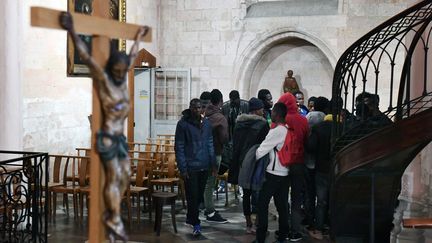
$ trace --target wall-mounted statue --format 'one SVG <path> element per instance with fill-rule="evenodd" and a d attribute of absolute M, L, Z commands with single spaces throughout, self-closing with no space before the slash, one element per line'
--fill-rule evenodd
<path fill-rule="evenodd" d="M 128 154 L 128 148 L 124 134 L 124 122 L 128 114 L 130 106 L 126 80 L 126 75 L 137 54 L 139 40 L 148 33 L 149 27 L 141 27 L 136 34 L 134 46 L 133 44 L 129 55 L 123 52 L 113 51 L 111 52 L 105 68 L 98 65 L 91 55 L 90 55 L 84 42 L 80 39 L 75 31 L 71 15 L 67 12 L 63 12 L 60 17 L 60 22 L 63 28 L 66 29 L 72 38 L 75 47 L 78 52 L 81 59 L 89 67 L 91 75 L 98 85 L 98 92 L 102 110 L 102 125 L 97 134 L 97 140 L 96 145 L 105 173 L 105 183 L 103 191 L 103 195 L 106 207 L 104 214 L 104 222 L 108 230 L 111 242 L 113 242 L 115 235 L 125 241 L 127 240 L 127 235 L 120 214 L 120 203 L 129 185 L 129 181 L 131 173 L 130 168 L 131 167 Z"/>
<path fill-rule="evenodd" d="M 299 91 L 299 87 L 296 80 L 293 76 L 293 72 L 292 70 L 288 70 L 287 75 L 285 78 L 283 85 L 283 89 L 284 93 L 285 93 L 289 92 L 293 94 L 294 93 L 298 91 Z"/>

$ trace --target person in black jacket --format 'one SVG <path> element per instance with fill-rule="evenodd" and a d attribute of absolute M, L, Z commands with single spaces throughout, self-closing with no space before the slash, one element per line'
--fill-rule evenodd
<path fill-rule="evenodd" d="M 177 124 L 175 135 L 175 150 L 177 165 L 181 176 L 184 181 L 187 201 L 187 216 L 186 223 L 194 226 L 193 235 L 197 236 L 201 234 L 201 230 L 199 216 L 199 204 L 204 192 L 204 190 L 209 173 L 217 174 L 217 166 L 213 143 L 212 128 L 208 119 L 201 116 L 202 110 L 202 105 L 200 99 L 191 99 L 189 108 L 182 112 L 183 116 Z"/>
<path fill-rule="evenodd" d="M 222 110 L 223 114 L 227 120 L 228 124 L 228 142 L 224 144 L 222 156 L 221 164 L 219 168 L 219 175 L 223 175 L 227 171 L 232 160 L 233 146 L 233 134 L 236 123 L 237 117 L 242 114 L 247 114 L 249 110 L 248 105 L 248 101 L 246 100 L 240 99 L 240 93 L 236 90 L 232 90 L 229 94 L 229 101 L 223 103 Z M 224 193 L 228 189 L 228 185 L 225 185 L 224 181 L 221 181 L 218 190 L 219 193 Z"/>
<path fill-rule="evenodd" d="M 261 100 L 253 97 L 249 101 L 249 114 L 243 114 L 238 117 L 236 123 L 233 136 L 233 159 L 229 169 L 228 182 L 235 184 L 238 184 L 239 171 L 243 160 L 246 154 L 251 147 L 256 144 L 260 144 L 265 138 L 269 131 L 269 127 L 266 120 L 263 117 L 263 110 L 264 106 Z M 246 219 L 247 233 L 253 233 L 254 230 L 251 218 L 251 198 L 253 194 L 252 190 L 243 189 L 243 212 Z"/>
<path fill-rule="evenodd" d="M 330 171 L 332 166 L 331 155 L 331 133 L 333 122 L 333 117 L 331 113 L 325 116 L 323 121 L 315 125 L 311 128 L 311 132 L 309 138 L 306 143 L 306 148 L 309 153 L 311 153 L 315 160 L 315 185 L 316 195 L 315 222 L 309 233 L 311 237 L 319 240 L 323 240 L 323 230 L 324 224 L 328 211 L 329 198 L 330 180 Z M 328 103 L 330 111 L 332 105 L 338 105 L 333 101 Z"/>

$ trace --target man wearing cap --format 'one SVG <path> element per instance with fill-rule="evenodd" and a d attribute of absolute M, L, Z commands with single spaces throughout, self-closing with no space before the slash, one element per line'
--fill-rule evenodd
<path fill-rule="evenodd" d="M 265 138 L 269 131 L 269 127 L 266 120 L 264 119 L 263 114 L 264 105 L 262 101 L 254 97 L 249 100 L 249 114 L 241 114 L 237 119 L 233 135 L 233 158 L 229 172 L 228 182 L 235 184 L 238 184 L 239 171 L 247 151 L 255 144 L 260 144 Z M 251 198 L 253 194 L 251 190 L 243 189 L 243 210 L 246 220 L 246 231 L 253 234 L 255 230 L 252 223 L 251 216 L 252 211 L 251 208 Z"/>

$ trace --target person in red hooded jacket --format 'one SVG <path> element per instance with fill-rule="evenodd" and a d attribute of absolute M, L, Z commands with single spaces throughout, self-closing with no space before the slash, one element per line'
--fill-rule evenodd
<path fill-rule="evenodd" d="M 291 228 L 288 237 L 290 241 L 299 241 L 302 239 L 301 228 L 302 214 L 301 210 L 303 185 L 304 179 L 304 158 L 302 158 L 300 162 L 289 166 L 289 178 L 291 189 L 291 222 L 290 226 Z M 285 118 L 286 124 L 290 127 L 294 129 L 295 137 L 299 139 L 298 142 L 304 145 L 309 134 L 309 127 L 307 119 L 299 113 L 296 98 L 291 93 L 287 92 L 280 97 L 278 101 L 285 104 L 287 108 L 287 114 Z M 272 127 L 276 125 L 273 123 Z"/>

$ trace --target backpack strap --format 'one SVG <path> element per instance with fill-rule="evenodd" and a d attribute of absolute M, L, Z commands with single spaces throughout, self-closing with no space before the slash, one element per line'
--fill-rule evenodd
<path fill-rule="evenodd" d="M 278 150 L 277 151 L 276 147 L 273 148 L 274 152 L 274 157 L 272 170 L 274 171 L 275 170 L 276 158 Z"/>

